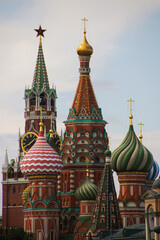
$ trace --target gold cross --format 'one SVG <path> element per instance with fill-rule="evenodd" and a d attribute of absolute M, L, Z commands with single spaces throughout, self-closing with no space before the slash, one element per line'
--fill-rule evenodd
<path fill-rule="evenodd" d="M 141 122 L 137 124 L 140 125 L 140 135 L 139 136 L 141 144 L 142 142 L 142 137 L 143 139 L 142 130 L 142 126 L 145 125 Z"/>
<path fill-rule="evenodd" d="M 86 21 L 87 21 L 89 20 L 84 17 L 85 18 L 80 20 L 84 21 L 84 34 L 86 31 Z"/>
<path fill-rule="evenodd" d="M 132 116 L 132 103 L 135 102 L 135 101 L 130 98 L 130 99 L 126 101 L 130 102 L 130 113 Z"/>

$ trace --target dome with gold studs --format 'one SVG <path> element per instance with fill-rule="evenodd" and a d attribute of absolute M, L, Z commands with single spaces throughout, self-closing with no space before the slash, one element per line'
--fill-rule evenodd
<path fill-rule="evenodd" d="M 82 43 L 78 46 L 77 51 L 78 55 L 81 56 L 91 56 L 93 52 L 93 50 L 92 46 L 90 46 L 86 38 L 86 31 L 84 31 L 84 37 Z"/>

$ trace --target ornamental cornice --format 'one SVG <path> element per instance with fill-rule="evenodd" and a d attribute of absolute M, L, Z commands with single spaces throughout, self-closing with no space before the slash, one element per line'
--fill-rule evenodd
<path fill-rule="evenodd" d="M 56 175 L 37 175 L 33 176 L 28 176 L 29 181 L 30 180 L 35 179 L 54 179 L 58 176 Z"/>
<path fill-rule="evenodd" d="M 117 172 L 117 175 L 125 175 L 123 176 L 128 175 L 146 175 L 149 173 L 147 172 Z"/>

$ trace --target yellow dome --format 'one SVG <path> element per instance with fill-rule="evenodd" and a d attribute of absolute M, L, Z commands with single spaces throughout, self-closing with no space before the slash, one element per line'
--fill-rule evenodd
<path fill-rule="evenodd" d="M 81 56 L 88 56 L 92 55 L 93 51 L 93 49 L 89 44 L 87 41 L 86 36 L 86 32 L 84 32 L 84 37 L 82 43 L 78 46 L 77 51 L 78 55 Z"/>

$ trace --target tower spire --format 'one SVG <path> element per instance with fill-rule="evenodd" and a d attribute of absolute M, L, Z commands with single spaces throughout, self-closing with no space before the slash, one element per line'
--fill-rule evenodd
<path fill-rule="evenodd" d="M 44 56 L 43 54 L 42 43 L 41 38 L 45 36 L 44 35 L 43 33 L 47 30 L 46 29 L 42 29 L 40 25 L 39 28 L 40 29 L 34 29 L 37 33 L 37 37 L 40 36 L 39 50 L 38 51 L 37 61 L 36 65 L 33 79 L 32 88 L 37 95 L 39 95 L 43 90 L 49 93 L 49 84 L 47 72 L 45 64 Z"/>
<path fill-rule="evenodd" d="M 68 117 L 68 120 L 83 119 L 97 119 L 102 120 L 101 110 L 99 108 L 93 88 L 90 77 L 90 69 L 89 64 L 91 56 L 93 52 L 93 48 L 91 46 L 87 41 L 86 36 L 86 21 L 88 21 L 89 20 L 85 18 L 81 20 L 84 21 L 84 37 L 82 43 L 78 46 L 77 50 L 78 56 L 79 54 L 80 66 L 79 70 L 80 74 L 80 77 L 79 82 L 75 96 L 72 106 L 72 109 Z"/>

